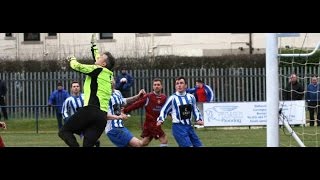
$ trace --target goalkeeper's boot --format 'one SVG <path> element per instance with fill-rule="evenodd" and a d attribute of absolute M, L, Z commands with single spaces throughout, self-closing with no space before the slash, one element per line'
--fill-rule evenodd
<path fill-rule="evenodd" d="M 100 141 L 98 139 L 95 144 L 96 147 L 100 147 Z"/>

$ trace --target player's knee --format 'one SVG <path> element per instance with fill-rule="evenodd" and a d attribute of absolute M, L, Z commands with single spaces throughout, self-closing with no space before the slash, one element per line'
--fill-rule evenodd
<path fill-rule="evenodd" d="M 130 141 L 130 143 L 129 143 L 131 147 L 142 147 L 143 146 L 143 142 L 137 138 L 135 137 L 133 137 Z"/>

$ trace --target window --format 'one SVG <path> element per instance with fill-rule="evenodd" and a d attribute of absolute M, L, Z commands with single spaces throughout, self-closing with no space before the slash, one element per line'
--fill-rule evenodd
<path fill-rule="evenodd" d="M 136 37 L 147 37 L 152 35 L 150 34 L 153 34 L 153 36 L 171 36 L 171 33 L 140 33 L 136 33 Z"/>
<path fill-rule="evenodd" d="M 24 33 L 24 41 L 40 41 L 40 33 Z"/>
<path fill-rule="evenodd" d="M 5 33 L 4 41 L 5 40 L 15 40 L 16 38 L 17 37 L 13 37 L 13 33 Z"/>
<path fill-rule="evenodd" d="M 48 36 L 57 36 L 57 33 L 48 33 Z"/>
<path fill-rule="evenodd" d="M 113 39 L 113 33 L 100 33 L 100 39 Z"/>

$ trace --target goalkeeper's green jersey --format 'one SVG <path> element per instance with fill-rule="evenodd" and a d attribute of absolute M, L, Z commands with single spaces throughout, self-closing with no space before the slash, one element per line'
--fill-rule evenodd
<path fill-rule="evenodd" d="M 81 64 L 76 60 L 71 60 L 70 63 L 71 68 L 87 75 L 85 81 L 83 89 L 84 89 L 84 106 L 94 106 L 99 108 L 103 111 L 108 112 L 108 107 L 110 98 L 112 94 L 112 88 L 113 72 L 106 68 L 96 65 Z"/>

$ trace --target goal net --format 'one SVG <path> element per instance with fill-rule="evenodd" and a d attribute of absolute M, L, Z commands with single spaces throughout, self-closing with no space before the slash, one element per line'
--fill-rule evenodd
<path fill-rule="evenodd" d="M 284 36 L 278 34 L 278 52 L 279 74 L 279 84 L 280 92 L 279 96 L 280 100 L 288 102 L 289 101 L 296 101 L 303 100 L 304 102 L 296 107 L 294 108 L 305 110 L 305 116 L 300 118 L 306 118 L 299 121 L 302 123 L 293 123 L 292 119 L 294 115 L 294 111 L 289 108 L 288 114 L 283 114 L 281 110 L 283 109 L 283 104 L 280 103 L 279 108 L 279 119 L 280 123 L 287 123 L 289 128 L 286 128 L 285 125 L 280 126 L 280 136 L 279 145 L 283 147 L 292 147 L 304 145 L 310 147 L 318 147 L 319 145 L 320 121 L 317 120 L 320 119 L 320 87 L 318 79 L 320 74 L 320 51 L 317 50 L 320 39 L 320 35 L 317 33 L 293 33 L 296 34 L 292 36 L 282 35 Z"/>

